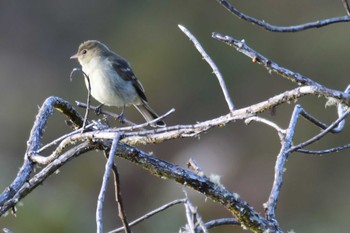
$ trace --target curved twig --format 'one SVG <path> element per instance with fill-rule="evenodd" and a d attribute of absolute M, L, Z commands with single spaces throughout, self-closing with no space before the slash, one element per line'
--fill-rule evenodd
<path fill-rule="evenodd" d="M 243 13 L 238 10 L 231 4 L 228 1 L 224 0 L 217 0 L 223 7 L 235 15 L 239 18 L 251 23 L 252 23 L 265 29 L 272 32 L 296 32 L 314 28 L 318 28 L 326 26 L 332 24 L 343 22 L 349 22 L 350 20 L 350 16 L 346 16 L 330 18 L 313 22 L 311 22 L 299 25 L 289 26 L 275 26 L 265 22 L 266 21 L 259 20 L 253 17 L 247 15 Z M 346 8 L 348 15 L 348 5 Z M 343 0 L 344 3 L 345 0 Z"/>

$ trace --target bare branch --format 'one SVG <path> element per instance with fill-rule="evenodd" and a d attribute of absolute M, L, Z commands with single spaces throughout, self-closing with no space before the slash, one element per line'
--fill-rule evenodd
<path fill-rule="evenodd" d="M 239 18 L 259 26 L 269 31 L 276 32 L 296 32 L 314 28 L 318 28 L 326 26 L 331 24 L 343 22 L 348 22 L 350 21 L 350 17 L 349 16 L 345 16 L 326 19 L 293 26 L 275 26 L 247 15 L 239 11 L 231 4 L 228 1 L 224 0 L 217 0 L 222 6 L 235 15 Z M 347 11 L 348 13 L 348 9 L 346 6 Z M 343 4 L 344 2 L 346 0 L 343 0 Z"/>
<path fill-rule="evenodd" d="M 15 193 L 13 189 L 11 195 L 12 196 L 7 196 L 5 192 L 0 196 L 3 200 L 3 203 L 0 204 L 0 216 L 4 214 L 8 210 L 12 208 L 22 199 L 39 185 L 47 178 L 56 171 L 67 162 L 72 159 L 88 151 L 95 149 L 96 145 L 91 144 L 87 142 L 84 142 L 68 150 L 59 157 L 45 167 L 39 172 L 35 174 L 32 178 L 26 180 L 19 188 Z M 15 180 L 20 179 L 22 174 L 19 173 Z M 28 165 L 26 164 L 20 169 L 22 170 L 26 169 Z M 12 182 L 11 186 L 15 185 Z"/>
<path fill-rule="evenodd" d="M 121 183 L 118 170 L 116 165 L 114 164 L 113 163 L 112 170 L 113 168 L 114 178 L 115 196 L 118 207 L 119 214 L 118 214 L 122 222 L 124 227 L 122 228 L 124 229 L 126 233 L 128 233 L 132 232 L 130 228 L 130 226 L 127 220 L 125 211 L 122 198 L 121 191 Z"/>
<path fill-rule="evenodd" d="M 96 217 L 97 231 L 98 233 L 102 233 L 103 231 L 103 217 L 102 219 L 103 213 L 103 205 L 105 197 L 106 187 L 107 189 L 107 183 L 111 173 L 114 160 L 114 155 L 117 149 L 117 146 L 121 136 L 121 135 L 120 131 L 113 140 L 109 155 L 107 162 L 105 166 L 105 170 L 101 187 L 100 192 L 98 197 L 96 213 Z M 127 224 L 126 225 L 125 232 L 129 233 L 131 232 Z M 125 220 L 124 216 L 122 217 L 121 217 L 123 224 Z"/>
<path fill-rule="evenodd" d="M 186 201 L 184 204 L 186 212 L 187 223 L 185 227 L 186 230 L 184 231 L 187 233 L 196 233 L 196 229 L 197 227 L 202 231 L 205 233 L 208 233 L 208 230 L 205 225 L 200 215 L 198 214 L 197 207 L 194 206 L 190 201 L 187 194 L 186 190 L 183 190 L 186 196 Z"/>
<path fill-rule="evenodd" d="M 87 106 L 90 106 L 91 98 L 91 88 L 90 79 L 89 77 L 82 69 L 78 68 L 74 68 L 71 73 L 70 76 L 70 80 L 72 81 L 73 74 L 78 71 L 82 73 L 84 78 L 85 78 L 85 83 L 87 83 L 88 90 L 87 101 Z M 87 107 L 86 110 L 84 118 L 84 120 L 82 128 L 85 129 L 86 123 L 87 125 L 89 111 L 89 107 Z"/>
<path fill-rule="evenodd" d="M 178 26 L 189 38 L 194 44 L 196 48 L 200 53 L 205 60 L 210 66 L 213 70 L 213 71 L 216 76 L 218 80 L 222 90 L 228 106 L 231 113 L 235 108 L 232 101 L 227 89 L 225 82 L 219 70 L 212 59 L 209 56 L 205 51 L 199 42 L 193 35 L 190 31 L 183 26 L 182 25 L 178 25 Z"/>
<path fill-rule="evenodd" d="M 16 177 L 12 183 L 0 196 L 0 206 L 1 206 L 15 195 L 23 186 L 29 179 L 34 167 L 34 164 L 29 157 L 33 154 L 33 152 L 38 150 L 40 146 L 41 139 L 43 135 L 43 132 L 49 117 L 53 114 L 54 109 L 57 109 L 69 118 L 73 122 L 73 126 L 77 128 L 81 127 L 83 123 L 83 119 L 77 111 L 71 107 L 71 105 L 66 101 L 58 97 L 50 97 L 46 99 L 37 116 L 30 134 L 30 138 L 27 142 L 27 150 L 24 156 L 24 161 L 22 166 Z M 0 208 L 0 213 L 2 212 L 3 208 Z"/>
<path fill-rule="evenodd" d="M 139 218 L 135 220 L 130 223 L 129 224 L 130 227 L 135 225 L 151 217 L 156 214 L 161 212 L 173 206 L 181 203 L 185 203 L 186 201 L 186 199 L 177 199 L 158 208 L 150 212 Z M 107 232 L 110 233 L 115 233 L 120 232 L 124 230 L 124 227 L 123 227 Z"/>
<path fill-rule="evenodd" d="M 289 150 L 291 146 L 295 131 L 296 125 L 302 109 L 299 105 L 296 105 L 293 112 L 285 137 L 282 141 L 282 146 L 276 160 L 275 167 L 274 181 L 270 195 L 265 207 L 267 219 L 275 222 L 275 224 L 278 224 L 276 218 L 275 212 L 278 198 L 280 190 L 282 185 L 283 179 L 284 167 L 290 153 Z"/>
<path fill-rule="evenodd" d="M 350 8 L 347 0 L 342 0 L 343 4 L 347 14 L 350 15 Z"/>
<path fill-rule="evenodd" d="M 290 148 L 289 151 L 292 152 L 302 148 L 313 143 L 314 142 L 320 139 L 333 129 L 338 126 L 339 123 L 343 121 L 345 117 L 347 117 L 350 113 L 350 107 L 346 112 L 330 125 L 324 130 L 320 133 L 311 138 L 310 139 L 299 144 Z"/>
<path fill-rule="evenodd" d="M 175 112 L 175 109 L 173 108 L 169 110 L 169 111 L 155 119 L 151 120 L 153 121 L 144 122 L 146 123 L 137 124 L 128 120 L 124 117 L 123 121 L 129 125 L 131 126 L 121 127 L 119 127 L 118 130 L 121 131 L 133 131 L 137 129 L 143 129 L 144 131 L 144 127 L 150 126 L 151 124 L 164 119 L 170 115 L 171 114 Z M 120 115 L 112 112 L 101 109 L 100 112 L 105 115 L 113 117 L 115 119 L 121 118 L 120 117 Z M 78 106 L 79 107 L 86 108 L 87 106 L 86 104 L 78 101 L 76 101 L 76 103 Z M 95 110 L 99 107 L 91 106 L 90 104 L 90 109 Z"/>
<path fill-rule="evenodd" d="M 323 131 L 312 138 L 296 146 L 292 146 L 292 143 L 295 131 L 296 125 L 298 121 L 299 116 L 307 116 L 306 119 L 310 119 L 311 116 L 304 111 L 298 104 L 293 111 L 292 117 L 285 136 L 282 141 L 282 146 L 279 154 L 276 161 L 275 168 L 275 173 L 273 186 L 270 194 L 269 199 L 265 206 L 267 219 L 277 222 L 275 214 L 275 211 L 280 190 L 282 185 L 283 179 L 284 167 L 287 160 L 289 156 L 292 152 L 297 151 L 301 148 L 306 146 L 320 139 L 337 126 L 340 122 L 344 121 L 345 117 L 350 114 L 350 107 L 346 112 L 338 111 L 339 114 L 343 114 L 334 122 Z M 301 152 L 311 152 L 305 150 Z M 335 131 L 335 132 L 339 132 L 340 129 Z M 310 121 L 314 123 L 314 120 Z"/>
<path fill-rule="evenodd" d="M 117 155 L 125 159 L 130 160 L 136 164 L 147 170 L 152 174 L 159 177 L 171 179 L 194 189 L 200 192 L 204 192 L 207 197 L 221 204 L 228 209 L 243 226 L 245 226 L 253 231 L 259 232 L 263 232 L 269 229 L 272 232 L 282 232 L 278 226 L 270 223 L 260 215 L 246 202 L 240 198 L 238 194 L 230 192 L 222 186 L 210 181 L 208 178 L 199 176 L 192 172 L 184 169 L 180 167 L 159 159 L 136 148 L 122 143 L 118 145 Z"/>
<path fill-rule="evenodd" d="M 240 224 L 236 219 L 232 218 L 220 218 L 222 219 L 217 219 L 209 221 L 210 222 L 205 223 L 205 225 L 207 229 L 211 229 L 219 226 L 228 225 L 240 225 Z M 195 232 L 198 233 L 204 232 L 202 231 L 201 231 L 200 227 L 197 227 Z"/>
<path fill-rule="evenodd" d="M 292 101 L 305 95 L 310 94 L 320 96 L 329 94 L 325 93 L 323 88 L 319 88 L 314 86 L 303 86 L 280 94 L 270 98 L 268 100 L 252 105 L 248 107 L 235 110 L 228 114 L 209 120 L 192 125 L 180 125 L 141 131 L 137 132 L 125 132 L 125 137 L 123 138 L 123 142 L 133 145 L 138 145 L 159 143 L 176 138 L 193 137 L 201 133 L 205 132 L 214 127 L 222 126 L 236 120 L 244 120 L 248 118 L 272 108 L 280 104 Z M 113 139 L 118 129 L 113 129 L 109 130 L 103 130 L 91 132 L 87 132 L 80 135 L 74 135 L 66 140 L 62 141 L 61 145 L 56 148 L 65 148 L 67 143 L 71 143 L 71 141 L 81 141 L 81 138 L 90 138 L 109 139 Z M 342 94 L 346 96 L 346 93 Z"/>
<path fill-rule="evenodd" d="M 50 147 L 51 147 L 58 144 L 59 143 L 63 140 L 73 135 L 81 133 L 86 129 L 88 129 L 93 126 L 95 125 L 95 123 L 91 123 L 84 128 L 80 128 L 70 133 L 64 135 L 56 139 L 42 147 L 38 150 L 37 149 L 36 153 L 41 153 Z M 49 162 L 45 159 L 48 157 L 44 157 L 45 160 L 42 160 L 38 157 L 34 158 L 34 156 L 33 155 L 32 160 L 40 164 L 46 164 Z"/>
<path fill-rule="evenodd" d="M 341 146 L 328 149 L 320 150 L 311 150 L 299 149 L 295 151 L 302 153 L 309 154 L 321 155 L 331 153 L 338 152 L 342 150 L 348 149 L 350 148 L 350 144 L 346 144 L 346 145 Z"/>
<path fill-rule="evenodd" d="M 113 117 L 115 119 L 119 119 L 120 117 L 120 115 L 109 111 L 103 110 L 105 109 L 101 109 L 99 110 L 101 114 Z M 77 101 L 76 102 L 77 106 L 80 107 L 85 108 L 86 110 L 87 106 L 85 103 L 84 103 Z M 137 124 L 133 122 L 128 120 L 125 118 L 123 118 L 124 123 L 125 123 L 129 125 L 137 125 Z M 92 106 L 90 104 L 89 108 L 95 111 L 97 111 L 98 107 Z"/>
<path fill-rule="evenodd" d="M 259 117 L 254 116 L 246 119 L 245 122 L 246 124 L 250 124 L 252 120 L 253 121 L 260 122 L 265 124 L 275 129 L 277 132 L 281 140 L 285 136 L 286 132 L 275 123 L 266 119 Z"/>
<path fill-rule="evenodd" d="M 280 66 L 276 63 L 270 60 L 257 52 L 251 48 L 246 44 L 244 40 L 242 41 L 237 40 L 229 36 L 213 32 L 212 37 L 221 41 L 231 46 L 235 47 L 238 51 L 251 58 L 253 62 L 263 65 L 269 72 L 274 72 L 283 77 L 295 82 L 300 85 L 309 85 L 318 88 L 322 89 L 323 94 L 322 95 L 326 97 L 333 97 L 339 100 L 347 105 L 350 105 L 350 95 L 347 93 L 327 88 L 320 84 L 300 74 Z"/>
<path fill-rule="evenodd" d="M 118 128 L 118 131 L 133 131 L 137 129 L 142 129 L 147 126 L 150 126 L 151 124 L 164 119 L 174 112 L 175 112 L 175 109 L 173 108 L 166 113 L 160 116 L 159 117 L 147 122 L 140 124 L 126 127 L 122 127 Z"/>

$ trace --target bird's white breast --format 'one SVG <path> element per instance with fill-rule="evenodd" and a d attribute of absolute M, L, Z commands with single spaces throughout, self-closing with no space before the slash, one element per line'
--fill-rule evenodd
<path fill-rule="evenodd" d="M 119 107 L 126 106 L 132 104 L 140 104 L 141 101 L 131 81 L 126 81 L 120 77 L 118 73 L 114 70 L 112 65 L 107 59 L 99 57 L 91 59 L 89 63 L 82 65 L 83 70 L 88 76 L 90 81 L 91 89 L 91 95 L 98 101 L 103 104 L 111 106 L 115 106 Z M 88 88 L 87 79 L 85 83 Z"/>

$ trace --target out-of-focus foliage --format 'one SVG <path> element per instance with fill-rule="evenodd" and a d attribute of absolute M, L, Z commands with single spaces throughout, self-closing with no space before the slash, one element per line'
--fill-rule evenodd
<path fill-rule="evenodd" d="M 130 61 L 138 78 L 142 81 L 151 104 L 160 114 L 176 107 L 176 112 L 166 120 L 168 124 L 184 124 L 213 118 L 228 111 L 218 84 L 208 65 L 204 62 L 187 37 L 178 29 L 177 24 L 183 24 L 195 35 L 218 66 L 226 80 L 235 105 L 242 107 L 261 101 L 273 95 L 294 87 L 290 82 L 267 72 L 233 49 L 211 38 L 211 32 L 215 31 L 245 40 L 250 46 L 281 65 L 303 74 L 331 88 L 343 90 L 349 83 L 349 46 L 350 26 L 344 23 L 297 33 L 271 33 L 234 17 L 215 1 L 185 0 L 139 1 L 4 1 L 0 2 L 0 120 L 2 135 L 0 142 L 0 189 L 4 189 L 16 175 L 25 151 L 26 141 L 39 105 L 49 96 L 56 95 L 73 102 L 77 100 L 84 101 L 87 93 L 82 78 L 69 81 L 70 71 L 79 64 L 69 59 L 83 40 L 98 39 Z M 262 204 L 266 201 L 272 184 L 274 161 L 279 149 L 279 140 L 275 132 L 268 127 L 255 123 L 248 126 L 238 122 L 219 129 L 215 129 L 197 139 L 179 140 L 142 148 L 168 161 L 184 166 L 190 157 L 194 158 L 207 174 L 214 173 L 221 175 L 223 185 L 239 194 L 259 211 L 263 211 Z M 346 217 L 350 207 L 348 179 L 350 175 L 348 167 L 350 160 L 349 151 L 322 157 L 293 154 L 288 161 L 284 184 L 278 205 L 277 214 L 283 230 L 293 229 L 297 232 L 346 232 L 350 225 Z M 0 226 L 9 228 L 14 232 L 95 232 L 95 207 L 105 161 L 101 153 L 89 153 L 65 166 L 58 174 L 53 176 L 22 201 L 23 206 L 19 206 L 16 219 L 12 214 L 0 219 Z M 118 158 L 124 200 L 128 218 L 133 219 L 171 200 L 184 197 L 181 185 L 153 177 L 139 168 Z M 318 0 L 302 1 L 232 1 L 233 4 L 245 13 L 278 25 L 292 25 L 346 14 L 340 1 L 322 1 Z M 185 224 L 184 207 L 177 206 L 137 226 L 134 232 L 178 232 L 178 227 Z M 194 192 L 189 192 L 204 220 L 230 216 L 226 210 Z M 336 115 L 333 108 L 324 108 L 325 100 L 314 97 L 307 97 L 298 102 L 324 122 L 331 122 Z M 113 189 L 110 187 L 104 213 L 105 229 L 113 229 L 120 225 L 113 196 Z M 64 118 L 57 113 L 50 122 L 45 135 L 45 143 L 70 130 L 64 126 Z M 283 126 L 287 126 L 294 103 L 278 108 L 276 115 L 264 115 Z M 348 130 L 339 136 L 329 136 L 317 144 L 320 149 L 348 143 Z M 320 131 L 302 120 L 297 132 L 297 142 L 305 139 Z M 128 118 L 139 122 L 143 119 L 133 108 L 126 112 Z M 232 227 L 224 227 L 211 232 L 232 232 Z"/>

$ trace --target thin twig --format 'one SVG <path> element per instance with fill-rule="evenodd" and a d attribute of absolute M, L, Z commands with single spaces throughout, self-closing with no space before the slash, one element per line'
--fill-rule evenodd
<path fill-rule="evenodd" d="M 320 155 L 336 152 L 338 152 L 342 150 L 348 149 L 350 148 L 350 144 L 346 144 L 346 145 L 341 146 L 328 149 L 320 150 L 313 150 L 299 149 L 295 150 L 298 152 L 308 154 Z"/>
<path fill-rule="evenodd" d="M 324 136 L 334 128 L 338 126 L 338 124 L 344 120 L 350 113 L 350 107 L 346 112 L 335 121 L 331 124 L 324 130 L 320 133 L 311 138 L 310 139 L 299 144 L 290 148 L 289 147 L 288 153 L 295 151 L 313 143 L 314 142 L 320 139 Z"/>
<path fill-rule="evenodd" d="M 175 111 L 174 107 L 167 112 L 159 117 L 147 122 L 139 124 L 137 124 L 128 120 L 124 118 L 123 121 L 128 124 L 131 126 L 129 126 L 117 128 L 119 131 L 132 131 L 136 129 L 141 129 L 147 126 L 150 126 L 151 124 L 164 119 L 174 112 L 176 112 Z M 117 119 L 121 116 L 119 114 L 113 113 L 112 112 L 101 109 L 100 111 L 102 114 L 110 116 L 116 119 Z M 78 101 L 76 101 L 77 106 L 79 107 L 86 108 L 87 106 L 86 104 Z M 98 108 L 99 107 L 91 106 L 90 104 L 90 109 L 94 110 Z"/>
<path fill-rule="evenodd" d="M 350 15 L 350 8 L 347 0 L 342 0 L 343 4 L 347 14 Z"/>
<path fill-rule="evenodd" d="M 89 110 L 91 95 L 91 87 L 90 80 L 88 76 L 82 69 L 78 68 L 74 68 L 71 73 L 70 76 L 70 80 L 72 80 L 73 74 L 78 71 L 82 72 L 84 78 L 85 78 L 87 85 L 88 83 L 88 88 L 87 105 L 86 110 L 84 118 L 84 120 L 82 128 L 85 129 L 86 124 L 88 119 Z"/>
<path fill-rule="evenodd" d="M 120 117 L 120 115 L 109 111 L 107 111 L 101 108 L 100 111 L 101 114 L 113 117 L 115 119 L 121 118 Z M 137 124 L 125 118 L 123 118 L 123 122 L 129 125 L 137 125 Z M 77 101 L 76 102 L 77 106 L 80 107 L 87 109 L 85 108 L 87 108 L 87 104 Z M 98 107 L 92 106 L 90 104 L 89 109 L 95 110 L 99 108 Z"/>
<path fill-rule="evenodd" d="M 240 225 L 239 221 L 238 221 L 234 218 L 222 218 L 220 219 L 215 219 L 205 223 L 205 225 L 208 230 L 213 228 L 225 225 Z M 195 231 L 196 233 L 200 233 L 203 232 L 201 228 L 198 225 Z"/>
<path fill-rule="evenodd" d="M 281 140 L 284 137 L 286 132 L 280 127 L 275 123 L 269 120 L 263 118 L 261 117 L 253 116 L 248 118 L 244 121 L 246 124 L 250 124 L 251 121 L 254 121 L 262 123 L 267 125 L 275 129 L 277 132 Z"/>
<path fill-rule="evenodd" d="M 102 233 L 103 231 L 103 205 L 105 197 L 105 194 L 107 186 L 107 182 L 109 178 L 112 169 L 114 158 L 117 148 L 117 146 L 121 136 L 121 133 L 117 133 L 115 138 L 113 140 L 109 155 L 109 157 L 105 167 L 105 171 L 100 191 L 98 198 L 97 204 L 96 215 L 97 233 Z"/>
<path fill-rule="evenodd" d="M 38 154 L 44 151 L 50 147 L 55 145 L 65 139 L 73 135 L 81 133 L 85 130 L 84 129 L 83 127 L 76 130 L 62 136 L 43 146 L 37 151 L 34 153 Z M 95 125 L 95 123 L 90 123 L 89 125 L 85 126 L 85 129 L 89 129 L 91 127 Z M 37 161 L 35 162 L 39 162 L 39 163 L 41 162 Z"/>
<path fill-rule="evenodd" d="M 147 122 L 141 124 L 135 125 L 124 127 L 119 128 L 116 130 L 123 131 L 132 131 L 136 129 L 141 129 L 147 126 L 150 126 L 151 124 L 164 119 L 174 112 L 176 112 L 175 111 L 174 107 L 167 112 L 159 117 Z"/>
<path fill-rule="evenodd" d="M 208 233 L 208 230 L 205 225 L 200 215 L 198 214 L 197 207 L 194 206 L 190 201 L 188 197 L 188 195 L 185 189 L 183 189 L 184 194 L 185 192 L 186 200 L 184 207 L 185 206 L 187 222 L 188 223 L 185 228 L 186 228 L 186 233 L 188 232 L 191 233 L 196 233 L 196 231 L 197 225 L 204 233 Z"/>
<path fill-rule="evenodd" d="M 181 203 L 185 203 L 186 201 L 186 199 L 177 199 L 158 208 L 152 211 L 137 219 L 129 223 L 129 225 L 130 227 L 135 225 L 151 217 L 156 214 L 161 212 L 173 206 Z M 120 232 L 124 230 L 124 227 L 120 227 L 120 228 L 107 232 L 110 233 L 115 233 Z"/>
<path fill-rule="evenodd" d="M 348 22 L 350 21 L 350 17 L 349 16 L 337 17 L 321 20 L 320 20 L 299 25 L 291 26 L 275 26 L 247 15 L 239 11 L 231 4 L 228 1 L 224 0 L 216 0 L 229 11 L 241 19 L 259 26 L 269 31 L 276 32 L 296 32 L 309 29 L 323 27 L 331 24 L 343 22 Z"/>
<path fill-rule="evenodd" d="M 122 222 L 125 233 L 130 233 L 132 232 L 129 224 L 127 220 L 125 211 L 122 198 L 121 191 L 121 184 L 118 170 L 116 165 L 113 165 L 112 167 L 114 175 L 114 179 L 115 195 L 116 201 L 117 203 L 119 216 Z"/>
<path fill-rule="evenodd" d="M 231 113 L 235 109 L 227 88 L 224 80 L 218 68 L 210 57 L 205 51 L 199 42 L 190 31 L 183 26 L 182 25 L 178 25 L 178 26 L 194 44 L 196 48 L 200 53 L 205 60 L 210 66 L 213 70 L 213 71 L 216 76 L 218 80 L 222 90 L 228 106 Z"/>

